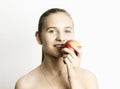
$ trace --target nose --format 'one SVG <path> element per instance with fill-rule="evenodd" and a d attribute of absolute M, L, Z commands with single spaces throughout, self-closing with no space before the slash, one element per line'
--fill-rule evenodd
<path fill-rule="evenodd" d="M 56 41 L 64 42 L 65 40 L 65 35 L 63 33 L 59 33 L 56 38 Z"/>

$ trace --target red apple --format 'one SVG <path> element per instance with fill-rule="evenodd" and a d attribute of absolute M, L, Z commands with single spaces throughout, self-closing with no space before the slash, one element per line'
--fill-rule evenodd
<path fill-rule="evenodd" d="M 80 42 L 78 42 L 75 40 L 69 40 L 65 43 L 65 47 L 73 51 L 74 51 L 75 54 L 77 55 L 77 54 L 76 50 L 71 47 L 71 44 L 77 46 L 79 49 L 81 47 L 79 43 Z"/>

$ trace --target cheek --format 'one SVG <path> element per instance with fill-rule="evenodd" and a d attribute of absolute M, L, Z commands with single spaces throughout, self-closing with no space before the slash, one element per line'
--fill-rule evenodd
<path fill-rule="evenodd" d="M 66 38 L 67 40 L 74 39 L 74 34 L 69 34 L 71 35 L 67 35 Z"/>
<path fill-rule="evenodd" d="M 41 35 L 41 39 L 42 43 L 47 43 L 49 41 L 50 37 L 44 30 Z"/>
<path fill-rule="evenodd" d="M 49 39 L 45 39 L 45 37 L 42 41 L 42 44 L 46 46 L 46 45 L 50 44 L 49 40 L 50 41 Z"/>
<path fill-rule="evenodd" d="M 42 43 L 44 46 L 48 46 L 49 45 L 54 41 L 54 37 L 46 36 L 45 35 L 42 39 Z"/>

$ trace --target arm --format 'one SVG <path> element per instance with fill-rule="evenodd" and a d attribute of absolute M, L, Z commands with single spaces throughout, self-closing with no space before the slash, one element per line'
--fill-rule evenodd
<path fill-rule="evenodd" d="M 32 89 L 33 82 L 31 82 L 28 76 L 27 77 L 23 77 L 21 78 L 16 82 L 15 89 Z"/>
<path fill-rule="evenodd" d="M 85 70 L 86 71 L 80 71 L 80 67 L 79 69 L 80 65 L 81 57 L 81 49 L 76 47 L 73 45 L 72 48 L 74 48 L 77 52 L 78 55 L 74 55 L 76 54 L 72 51 L 66 48 L 63 50 L 68 53 L 67 57 L 65 58 L 65 62 L 67 67 L 69 79 L 70 84 L 71 88 L 72 89 L 98 89 L 97 86 L 97 82 L 95 77 L 93 73 L 90 72 Z"/>
<path fill-rule="evenodd" d="M 27 86 L 27 85 L 23 80 L 19 80 L 16 82 L 15 89 L 28 89 Z"/>
<path fill-rule="evenodd" d="M 65 61 L 67 67 L 69 80 L 71 89 L 85 89 L 84 86 L 83 81 L 82 83 L 82 79 L 80 75 L 81 75 L 80 70 L 79 66 L 80 67 L 81 52 L 81 49 L 76 47 L 77 46 L 72 45 L 74 46 L 71 45 L 73 49 L 74 47 L 75 51 L 76 49 L 77 55 L 72 51 L 70 49 L 66 48 L 63 49 L 63 52 L 64 50 L 67 54 L 68 52 L 68 54 L 65 59 L 64 61 Z"/>
<path fill-rule="evenodd" d="M 87 89 L 98 89 L 98 84 L 96 76 L 91 72 L 89 71 L 87 71 L 86 81 Z"/>
<path fill-rule="evenodd" d="M 25 89 L 23 84 L 18 81 L 17 80 L 15 87 L 15 89 Z"/>

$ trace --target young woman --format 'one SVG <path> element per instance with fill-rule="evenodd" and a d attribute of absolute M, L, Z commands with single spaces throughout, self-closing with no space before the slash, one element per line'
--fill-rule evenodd
<path fill-rule="evenodd" d="M 18 80 L 16 84 L 15 89 L 98 89 L 97 81 L 95 75 L 91 72 L 85 69 L 80 68 L 81 56 L 81 48 L 79 48 L 73 45 L 71 45 L 73 49 L 77 52 L 77 55 L 71 50 L 67 48 L 64 47 L 65 43 L 69 40 L 74 39 L 74 27 L 72 19 L 69 13 L 67 12 L 63 9 L 56 8 L 52 8 L 43 13 L 39 21 L 38 30 L 36 33 L 36 38 L 39 44 L 42 45 L 42 49 L 43 53 L 42 58 L 42 63 L 36 68 L 32 71 L 27 74 Z"/>

